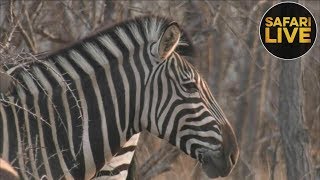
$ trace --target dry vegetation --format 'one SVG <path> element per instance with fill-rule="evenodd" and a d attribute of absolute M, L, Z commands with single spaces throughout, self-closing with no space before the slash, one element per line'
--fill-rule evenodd
<path fill-rule="evenodd" d="M 281 68 L 279 60 L 270 55 L 263 47 L 258 36 L 258 28 L 260 19 L 266 9 L 276 2 L 272 1 L 250 1 L 246 2 L 234 1 L 94 1 L 79 0 L 75 1 L 49 1 L 1 0 L 0 5 L 0 66 L 12 63 L 21 63 L 26 57 L 33 59 L 33 54 L 45 52 L 54 49 L 60 48 L 95 31 L 101 27 L 107 27 L 111 25 L 136 16 L 152 14 L 167 16 L 177 21 L 188 33 L 196 48 L 197 56 L 191 61 L 201 72 L 211 87 L 217 100 L 235 129 L 241 149 L 240 160 L 232 174 L 224 179 L 286 179 L 286 170 L 283 147 L 279 125 L 283 119 L 279 119 L 279 89 L 281 85 L 279 79 Z M 136 176 L 145 179 L 151 178 L 158 179 L 207 179 L 196 162 L 169 145 L 147 134 L 143 134 L 143 138 L 140 142 L 135 158 L 137 165 Z M 302 76 L 301 92 L 304 127 L 309 138 L 308 145 L 313 166 L 310 173 L 316 174 L 316 178 L 320 179 L 320 58 L 320 43 L 318 39 L 315 45 L 308 54 L 301 58 Z M 320 4 L 317 0 L 300 2 L 309 8 L 319 23 L 320 15 Z"/>

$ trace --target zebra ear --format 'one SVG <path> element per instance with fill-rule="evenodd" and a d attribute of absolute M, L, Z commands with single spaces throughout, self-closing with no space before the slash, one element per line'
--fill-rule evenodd
<path fill-rule="evenodd" d="M 160 38 L 158 49 L 159 57 L 162 59 L 160 60 L 164 60 L 174 51 L 178 44 L 181 34 L 181 32 L 179 26 L 176 24 L 178 23 L 173 22 L 167 27 Z"/>

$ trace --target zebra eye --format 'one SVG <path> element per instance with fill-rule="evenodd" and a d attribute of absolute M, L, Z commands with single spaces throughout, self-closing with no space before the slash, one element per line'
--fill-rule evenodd
<path fill-rule="evenodd" d="M 196 84 L 192 82 L 188 82 L 190 83 L 184 83 L 183 86 L 186 90 L 187 92 L 192 93 L 198 92 L 198 88 Z"/>

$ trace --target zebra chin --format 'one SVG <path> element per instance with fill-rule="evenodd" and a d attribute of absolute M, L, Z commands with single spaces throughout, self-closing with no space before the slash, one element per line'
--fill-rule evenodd
<path fill-rule="evenodd" d="M 224 155 L 226 154 L 220 151 L 214 151 L 207 149 L 203 149 L 199 154 L 198 160 L 200 161 L 203 170 L 209 178 L 225 177 L 226 176 L 230 174 L 235 164 L 234 163 L 233 159 L 231 159 L 227 156 Z"/>

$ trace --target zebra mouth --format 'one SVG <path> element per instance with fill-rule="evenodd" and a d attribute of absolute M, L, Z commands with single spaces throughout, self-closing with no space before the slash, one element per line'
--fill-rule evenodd
<path fill-rule="evenodd" d="M 211 178 L 224 177 L 228 175 L 230 173 L 232 168 L 229 167 L 227 162 L 225 160 L 223 152 L 219 151 L 214 151 L 207 149 L 200 153 L 199 154 L 199 160 L 202 166 L 203 171 L 207 174 L 207 176 Z"/>

